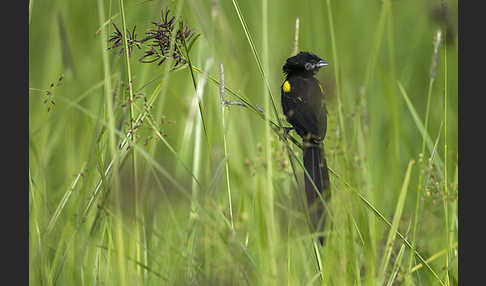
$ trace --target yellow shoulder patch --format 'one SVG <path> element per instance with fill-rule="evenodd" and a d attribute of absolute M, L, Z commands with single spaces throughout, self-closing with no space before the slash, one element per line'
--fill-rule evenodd
<path fill-rule="evenodd" d="M 320 89 L 323 95 L 324 95 L 324 89 L 320 83 L 319 85 Z"/>
<path fill-rule="evenodd" d="M 283 91 L 287 93 L 290 92 L 291 88 L 291 86 L 289 82 L 287 81 L 285 81 L 282 87 Z"/>

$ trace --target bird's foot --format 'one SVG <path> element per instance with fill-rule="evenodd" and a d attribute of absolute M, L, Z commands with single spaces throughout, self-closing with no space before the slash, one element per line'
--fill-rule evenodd
<path fill-rule="evenodd" d="M 293 127 L 282 127 L 283 131 L 283 136 L 285 140 L 286 140 L 290 131 L 296 129 Z"/>

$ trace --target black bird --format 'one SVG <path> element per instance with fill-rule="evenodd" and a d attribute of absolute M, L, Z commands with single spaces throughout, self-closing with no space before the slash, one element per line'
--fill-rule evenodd
<path fill-rule="evenodd" d="M 320 222 L 324 212 L 324 206 L 319 196 L 318 191 L 326 202 L 329 196 L 330 185 L 326 159 L 325 158 L 323 141 L 326 134 L 327 122 L 324 91 L 320 83 L 314 76 L 322 66 L 328 66 L 328 62 L 314 54 L 309 52 L 299 52 L 301 53 L 287 59 L 283 67 L 283 71 L 287 76 L 281 87 L 281 99 L 283 110 L 287 120 L 293 127 L 297 133 L 303 139 L 303 161 L 305 169 L 309 175 L 304 174 L 305 180 L 305 190 L 310 214 L 311 222 L 315 231 L 323 231 L 324 222 Z M 323 244 L 323 237 L 319 236 L 319 241 Z M 292 128 L 287 128 L 287 132 Z"/>

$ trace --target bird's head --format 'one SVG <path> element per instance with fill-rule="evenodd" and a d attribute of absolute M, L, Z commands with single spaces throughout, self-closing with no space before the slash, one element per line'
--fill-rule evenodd
<path fill-rule="evenodd" d="M 322 59 L 316 55 L 310 52 L 301 52 L 296 55 L 287 59 L 283 67 L 283 72 L 288 75 L 291 73 L 301 73 L 311 75 L 315 75 L 321 67 L 329 65 L 327 61 Z"/>

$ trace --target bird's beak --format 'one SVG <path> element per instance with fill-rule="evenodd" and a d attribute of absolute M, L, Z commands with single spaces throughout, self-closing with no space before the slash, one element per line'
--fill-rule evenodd
<path fill-rule="evenodd" d="M 316 65 L 316 67 L 321 67 L 329 65 L 327 64 L 329 63 L 325 60 L 320 60 Z"/>

